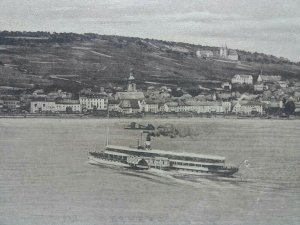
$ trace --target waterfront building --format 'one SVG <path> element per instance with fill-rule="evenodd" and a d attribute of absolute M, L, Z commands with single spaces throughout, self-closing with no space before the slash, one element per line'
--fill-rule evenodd
<path fill-rule="evenodd" d="M 230 102 L 210 101 L 196 101 L 190 100 L 185 102 L 181 101 L 177 103 L 178 102 L 170 102 L 166 103 L 167 106 L 170 112 L 192 112 L 200 114 L 201 113 L 226 113 L 230 112 L 231 107 L 231 103 Z"/>
<path fill-rule="evenodd" d="M 147 99 L 148 100 L 142 100 L 140 106 L 141 104 L 141 110 L 142 112 L 157 113 L 159 111 L 159 107 L 158 103 L 155 102 Z"/>
<path fill-rule="evenodd" d="M 237 101 L 239 102 L 235 103 L 232 109 L 232 112 L 238 114 L 244 114 L 248 115 L 255 114 L 263 114 L 263 104 L 261 102 L 251 101 Z"/>
<path fill-rule="evenodd" d="M 55 102 L 56 112 L 65 112 L 72 113 L 70 112 L 76 113 L 80 113 L 82 110 L 81 105 L 79 100 L 61 99 L 63 100 L 58 100 Z"/>
<path fill-rule="evenodd" d="M 134 100 L 130 99 L 132 100 L 121 100 L 120 103 L 119 107 L 120 107 L 122 113 L 125 114 L 136 114 L 140 112 L 141 112 L 141 106 L 139 101 L 138 100 Z"/>
<path fill-rule="evenodd" d="M 3 108 L 14 111 L 15 110 L 20 108 L 21 104 L 20 105 L 20 100 L 15 96 L 10 95 L 8 96 L 2 96 L 1 98 L 3 106 Z"/>
<path fill-rule="evenodd" d="M 120 101 L 118 100 L 117 100 L 112 99 L 108 100 L 108 111 L 111 111 L 109 112 L 113 111 L 117 112 L 121 112 L 122 110 L 120 107 Z"/>
<path fill-rule="evenodd" d="M 169 108 L 167 104 L 165 103 L 160 103 L 159 106 L 159 112 L 160 112 L 164 113 L 169 112 Z"/>
<path fill-rule="evenodd" d="M 282 113 L 283 107 L 283 102 L 281 101 L 277 101 L 271 100 L 273 101 L 265 102 L 261 102 L 265 104 L 263 104 L 264 110 L 265 110 L 267 114 L 278 115 L 280 115 Z"/>
<path fill-rule="evenodd" d="M 177 112 L 178 111 L 177 107 L 178 109 L 178 102 L 172 101 L 171 102 L 167 102 L 165 103 L 166 107 L 168 110 L 168 112 Z"/>
<path fill-rule="evenodd" d="M 107 110 L 108 108 L 108 99 L 106 95 L 100 94 L 89 94 L 85 95 L 81 95 L 79 98 L 79 100 L 82 110 Z"/>
<path fill-rule="evenodd" d="M 293 103 L 295 103 L 295 114 L 299 115 L 300 113 L 300 102 L 298 101 Z"/>
<path fill-rule="evenodd" d="M 44 99 L 39 99 L 32 101 L 30 104 L 30 112 L 33 113 L 51 112 L 56 112 L 56 105 L 55 101 L 51 101 Z"/>

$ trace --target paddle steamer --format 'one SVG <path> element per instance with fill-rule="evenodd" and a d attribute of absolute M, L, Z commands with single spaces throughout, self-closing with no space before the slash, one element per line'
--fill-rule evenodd
<path fill-rule="evenodd" d="M 111 165 L 142 170 L 157 169 L 163 171 L 179 173 L 203 175 L 231 176 L 238 171 L 238 167 L 225 166 L 225 157 L 213 155 L 208 155 L 192 153 L 186 153 L 154 149 L 151 148 L 150 141 L 151 137 L 148 135 L 144 145 L 138 145 L 134 147 L 129 147 L 113 145 L 106 144 L 105 148 L 101 151 L 89 152 L 88 158 L 91 164 L 104 165 Z"/>

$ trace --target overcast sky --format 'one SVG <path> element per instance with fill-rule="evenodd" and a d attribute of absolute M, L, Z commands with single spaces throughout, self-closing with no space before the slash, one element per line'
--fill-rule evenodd
<path fill-rule="evenodd" d="M 228 47 L 261 52 L 290 58 L 295 61 L 300 61 L 300 0 L 0 0 L 0 30 L 41 31 L 72 32 L 83 33 L 88 32 L 159 39 L 192 43 L 213 46 L 220 46 L 226 42 Z"/>

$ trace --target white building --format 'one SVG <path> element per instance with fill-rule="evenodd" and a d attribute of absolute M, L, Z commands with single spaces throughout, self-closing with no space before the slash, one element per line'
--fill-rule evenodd
<path fill-rule="evenodd" d="M 260 74 L 257 79 L 257 82 L 277 82 L 281 80 L 283 78 L 279 75 L 264 75 Z"/>
<path fill-rule="evenodd" d="M 228 59 L 234 61 L 238 61 L 239 59 L 239 58 L 238 54 L 236 50 L 229 50 L 228 57 Z"/>
<path fill-rule="evenodd" d="M 226 45 L 224 47 L 223 45 L 220 49 L 220 58 L 228 60 L 237 61 L 239 60 L 239 58 L 238 54 L 236 50 L 228 49 Z"/>
<path fill-rule="evenodd" d="M 30 112 L 33 113 L 50 112 L 56 112 L 56 103 L 53 101 L 39 100 L 35 100 L 37 101 L 32 101 L 30 107 Z"/>
<path fill-rule="evenodd" d="M 39 100 L 32 101 L 30 107 L 30 112 L 33 113 L 51 112 L 52 113 L 58 112 L 63 113 L 71 112 L 75 113 L 79 113 L 83 110 L 81 110 L 81 106 L 78 100 L 68 100 L 64 99 L 66 100 L 60 100 L 56 102 L 55 101 Z"/>
<path fill-rule="evenodd" d="M 197 57 L 202 58 L 213 58 L 214 54 L 213 55 L 213 51 L 207 50 L 197 50 L 196 53 Z"/>
<path fill-rule="evenodd" d="M 254 91 L 260 92 L 264 91 L 264 84 L 262 83 L 256 83 L 254 86 Z"/>
<path fill-rule="evenodd" d="M 80 104 L 82 109 L 89 110 L 107 110 L 108 108 L 108 99 L 106 95 L 96 94 L 91 94 L 89 95 L 84 95 L 79 97 Z"/>
<path fill-rule="evenodd" d="M 232 84 L 247 84 L 252 85 L 253 83 L 253 76 L 251 75 L 241 75 L 238 74 L 234 75 L 231 81 Z"/>
<path fill-rule="evenodd" d="M 161 104 L 159 104 L 159 112 L 160 112 L 164 113 L 169 112 L 169 108 L 167 104 L 163 103 Z"/>
<path fill-rule="evenodd" d="M 140 103 L 141 107 L 141 111 L 144 112 L 158 113 L 159 109 L 158 103 L 152 102 L 154 101 L 146 100 L 142 100 Z"/>
<path fill-rule="evenodd" d="M 185 102 L 178 102 L 180 103 L 172 102 L 166 103 L 169 112 L 192 112 L 200 114 L 201 113 L 227 113 L 231 111 L 231 102 L 227 102 L 209 101 L 189 101 Z"/>
<path fill-rule="evenodd" d="M 238 114 L 244 114 L 248 115 L 255 114 L 263 114 L 263 104 L 259 102 L 255 102 L 251 101 L 248 102 L 240 101 L 241 102 L 237 102 L 233 107 L 232 112 Z"/>
<path fill-rule="evenodd" d="M 226 90 L 230 90 L 229 91 L 232 89 L 232 85 L 228 82 L 223 82 L 221 85 L 222 89 Z"/>
<path fill-rule="evenodd" d="M 70 100 L 64 99 L 66 100 L 61 100 L 56 102 L 55 107 L 56 105 L 56 112 L 67 112 L 80 113 L 82 110 L 81 105 L 79 101 L 80 100 Z"/>

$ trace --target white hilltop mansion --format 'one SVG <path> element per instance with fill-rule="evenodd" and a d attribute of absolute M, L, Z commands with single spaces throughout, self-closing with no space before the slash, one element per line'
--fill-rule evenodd
<path fill-rule="evenodd" d="M 200 58 L 213 58 L 214 56 L 214 55 L 213 51 L 209 50 L 197 50 L 196 53 L 197 57 Z"/>

